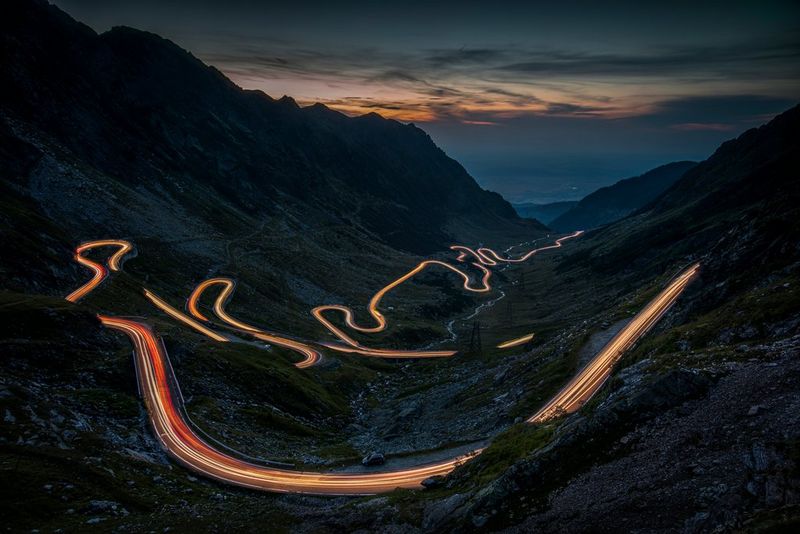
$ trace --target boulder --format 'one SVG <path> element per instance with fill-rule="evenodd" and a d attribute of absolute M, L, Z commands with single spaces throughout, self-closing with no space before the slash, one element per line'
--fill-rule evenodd
<path fill-rule="evenodd" d="M 444 477 L 440 475 L 434 475 L 436 476 L 429 477 L 425 479 L 421 482 L 421 485 L 426 488 L 433 488 L 438 487 L 443 483 Z"/>
<path fill-rule="evenodd" d="M 361 461 L 362 465 L 367 466 L 372 466 L 381 465 L 385 463 L 385 456 L 382 452 L 372 451 L 365 456 Z"/>

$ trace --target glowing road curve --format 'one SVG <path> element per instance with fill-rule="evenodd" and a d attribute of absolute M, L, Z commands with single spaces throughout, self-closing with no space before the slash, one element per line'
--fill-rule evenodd
<path fill-rule="evenodd" d="M 147 324 L 128 319 L 99 315 L 99 319 L 106 326 L 126 333 L 133 342 L 138 382 L 155 434 L 165 450 L 181 464 L 205 476 L 238 486 L 276 492 L 343 495 L 361 495 L 385 492 L 400 488 L 419 488 L 422 481 L 428 477 L 447 474 L 460 464 L 479 454 L 482 449 L 439 462 L 391 471 L 360 473 L 322 473 L 290 470 L 258 465 L 221 451 L 204 441 L 188 423 L 179 387 L 164 347 Z M 699 264 L 695 264 L 676 277 L 650 302 L 551 400 L 529 419 L 528 423 L 541 423 L 558 416 L 576 411 L 599 390 L 624 352 L 655 325 L 699 273 Z M 451 247 L 460 252 L 459 262 L 471 255 L 476 259 L 472 264 L 483 272 L 480 286 L 473 287 L 470 277 L 458 268 L 436 260 L 427 260 L 377 292 L 369 302 L 368 309 L 376 324 L 370 328 L 357 325 L 349 308 L 337 305 L 320 306 L 311 311 L 315 317 L 345 344 L 335 346 L 339 350 L 380 357 L 431 357 L 451 355 L 453 351 L 391 351 L 364 347 L 326 319 L 323 312 L 335 310 L 343 314 L 348 327 L 361 332 L 379 332 L 388 324 L 377 308 L 383 296 L 430 265 L 440 265 L 457 273 L 464 279 L 463 288 L 475 292 L 489 291 L 490 271 L 484 266 L 523 261 L 539 251 L 560 247 L 563 241 L 581 235 L 577 232 L 561 238 L 552 245 L 531 251 L 517 259 L 508 259 L 487 248 Z M 214 285 L 222 288 L 213 305 L 214 314 L 229 326 L 263 340 L 295 350 L 306 357 L 297 367 L 307 367 L 319 360 L 319 352 L 305 343 L 270 333 L 236 319 L 226 312 L 225 305 L 234 290 L 234 282 L 226 278 L 212 278 L 198 285 L 187 300 L 188 315 L 178 310 L 150 291 L 144 288 L 145 296 L 157 307 L 177 320 L 217 341 L 226 342 L 231 340 L 204 325 L 209 322 L 199 309 L 198 302 L 203 292 Z M 75 260 L 94 271 L 92 279 L 66 298 L 74 302 L 95 288 L 107 274 L 105 267 L 82 256 L 83 252 L 102 246 L 116 246 L 120 249 L 107 262 L 109 269 L 119 271 L 121 259 L 133 249 L 129 242 L 117 240 L 107 240 L 82 244 L 76 251 Z M 533 333 L 498 344 L 499 348 L 515 347 L 531 341 Z"/>
<path fill-rule="evenodd" d="M 527 421 L 531 423 L 540 423 L 567 413 L 571 413 L 577 410 L 596 393 L 608 378 L 615 364 L 629 347 L 650 330 L 674 303 L 690 282 L 696 278 L 699 272 L 699 264 L 695 264 L 679 275 L 622 329 L 558 394 Z"/>
<path fill-rule="evenodd" d="M 478 454 L 480 450 L 437 463 L 392 471 L 369 473 L 321 473 L 297 471 L 260 466 L 219 451 L 200 438 L 187 423 L 171 366 L 161 345 L 148 326 L 135 321 L 105 316 L 98 316 L 102 323 L 108 327 L 122 331 L 129 336 L 135 348 L 135 358 L 140 389 L 147 407 L 153 429 L 162 446 L 181 464 L 205 476 L 234 485 L 275 492 L 344 495 L 360 495 L 380 493 L 400 488 L 417 488 L 425 478 L 449 473 L 460 463 Z"/>
<path fill-rule="evenodd" d="M 462 286 L 467 292 L 484 293 L 491 290 L 490 280 L 491 272 L 486 266 L 495 266 L 499 263 L 522 263 L 541 251 L 560 248 L 564 241 L 583 235 L 583 231 L 578 231 L 558 239 L 551 245 L 530 250 L 517 259 L 502 258 L 495 250 L 480 247 L 477 251 L 467 247 L 458 245 L 450 246 L 451 250 L 458 251 L 457 261 L 462 262 L 471 254 L 476 259 L 471 264 L 482 272 L 480 286 L 474 287 L 468 274 L 459 268 L 439 260 L 426 260 L 421 262 L 413 269 L 385 286 L 373 295 L 366 308 L 376 324 L 371 327 L 360 326 L 356 323 L 351 309 L 341 305 L 327 305 L 315 307 L 311 312 L 317 320 L 346 345 L 323 343 L 326 347 L 342 352 L 348 352 L 385 358 L 415 358 L 446 357 L 454 355 L 457 351 L 417 351 L 376 349 L 364 347 L 325 317 L 325 312 L 334 311 L 341 312 L 348 327 L 362 333 L 374 333 L 383 331 L 388 324 L 378 308 L 383 298 L 388 292 L 417 275 L 430 266 L 439 266 L 455 272 L 464 280 Z"/>
<path fill-rule="evenodd" d="M 133 248 L 131 244 L 127 241 L 121 240 L 100 240 L 82 244 L 77 247 L 74 256 L 74 260 L 78 263 L 92 270 L 94 275 L 88 282 L 65 297 L 65 299 L 71 302 L 77 302 L 101 283 L 107 275 L 108 272 L 102 264 L 95 262 L 84 257 L 83 253 L 98 247 L 113 246 L 118 247 L 118 251 L 108 258 L 107 265 L 111 271 L 119 271 L 123 257 L 129 253 Z"/>

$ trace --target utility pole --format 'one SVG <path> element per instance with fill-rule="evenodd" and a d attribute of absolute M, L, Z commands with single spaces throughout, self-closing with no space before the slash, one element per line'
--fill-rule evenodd
<path fill-rule="evenodd" d="M 482 352 L 481 330 L 479 321 L 474 321 L 472 331 L 470 338 L 470 345 L 469 350 L 470 354 L 481 354 Z"/>

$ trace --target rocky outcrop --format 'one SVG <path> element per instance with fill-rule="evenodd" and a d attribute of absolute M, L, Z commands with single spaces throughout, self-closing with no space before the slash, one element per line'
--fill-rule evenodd
<path fill-rule="evenodd" d="M 376 466 L 384 464 L 386 460 L 384 454 L 376 451 L 372 451 L 365 456 L 361 461 L 362 465 L 367 466 Z"/>
<path fill-rule="evenodd" d="M 707 375 L 686 370 L 675 370 L 645 381 L 641 379 L 641 372 L 629 375 L 627 383 L 618 389 L 590 416 L 574 416 L 559 428 L 558 435 L 551 444 L 532 456 L 514 464 L 498 479 L 475 495 L 469 507 L 464 509 L 464 523 L 479 528 L 492 526 L 498 522 L 507 521 L 515 505 L 519 505 L 521 496 L 532 491 L 539 493 L 546 489 L 552 489 L 567 482 L 571 474 L 608 454 L 603 445 L 612 442 L 637 424 L 664 412 L 704 393 L 712 381 Z"/>
<path fill-rule="evenodd" d="M 675 369 L 652 379 L 645 378 L 648 362 L 620 374 L 625 379 L 591 415 L 573 417 L 564 422 L 552 444 L 515 464 L 491 485 L 449 506 L 448 499 L 425 509 L 426 524 L 439 529 L 464 528 L 490 530 L 507 528 L 514 532 L 618 532 L 623 530 L 696 532 L 725 531 L 742 527 L 753 517 L 767 517 L 800 503 L 800 466 L 796 453 L 800 432 L 795 422 L 800 403 L 800 362 L 796 357 L 800 342 L 797 336 L 789 345 L 780 342 L 770 349 L 775 360 L 730 364 L 709 373 Z"/>

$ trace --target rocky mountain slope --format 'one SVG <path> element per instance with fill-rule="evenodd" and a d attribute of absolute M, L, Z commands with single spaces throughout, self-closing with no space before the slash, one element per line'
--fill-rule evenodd
<path fill-rule="evenodd" d="M 795 174 L 800 153 L 800 106 L 725 144 L 637 214 L 588 234 L 578 250 L 565 255 L 555 272 L 573 281 L 573 293 L 606 293 L 610 284 L 618 288 L 698 260 L 702 266 L 702 277 L 655 331 L 628 355 L 602 393 L 580 412 L 548 428 L 521 429 L 504 440 L 507 451 L 510 439 L 531 443 L 516 450 L 520 458 L 493 481 L 465 492 L 464 485 L 490 467 L 479 459 L 451 482 L 450 496 L 424 508 L 428 526 L 553 532 L 562 531 L 668 531 L 699 532 L 783 528 L 800 523 L 800 478 L 796 405 L 799 384 L 800 314 L 800 183 Z M 541 300 L 555 299 L 562 286 L 539 294 Z M 543 441 L 541 432 L 553 433 Z"/>
<path fill-rule="evenodd" d="M 675 182 L 686 172 L 696 165 L 696 162 L 682 161 L 660 166 L 641 175 L 621 180 L 610 186 L 604 187 L 588 195 L 564 213 L 549 221 L 549 226 L 560 231 L 569 231 L 595 228 L 619 220 L 649 203 Z"/>
<path fill-rule="evenodd" d="M 792 532 L 800 525 L 800 481 L 798 417 L 800 333 L 800 229 L 795 222 L 800 214 L 800 184 L 794 173 L 800 153 L 800 110 L 799 106 L 725 144 L 652 203 L 633 216 L 591 233 L 549 265 L 540 263 L 522 267 L 528 289 L 513 285 L 506 296 L 514 305 L 516 327 L 509 330 L 509 314 L 500 309 L 482 319 L 489 330 L 524 331 L 533 322 L 547 339 L 528 351 L 496 364 L 496 373 L 475 378 L 469 397 L 510 407 L 509 416 L 530 414 L 581 365 L 581 348 L 641 307 L 680 267 L 699 260 L 702 274 L 649 336 L 626 355 L 599 395 L 573 415 L 544 425 L 512 424 L 478 457 L 431 490 L 390 500 L 372 499 L 356 510 L 308 512 L 309 519 L 335 529 L 353 527 L 417 532 L 488 531 L 519 532 Z"/>
<path fill-rule="evenodd" d="M 263 320 L 266 301 L 268 320 L 277 330 L 319 335 L 307 310 L 324 302 L 363 302 L 386 280 L 419 261 L 417 254 L 444 251 L 453 242 L 511 244 L 544 235 L 546 229 L 535 221 L 520 219 L 501 196 L 482 190 L 458 163 L 446 156 L 421 129 L 372 115 L 351 118 L 320 105 L 301 108 L 290 98 L 275 100 L 258 91 L 244 91 L 176 45 L 153 34 L 122 27 L 100 35 L 44 1 L 14 0 L 5 6 L 0 43 L 0 174 L 0 245 L 16 253 L 4 255 L 0 268 L 8 290 L 61 296 L 86 276 L 69 258 L 78 242 L 100 238 L 125 238 L 138 245 L 142 261 L 130 265 L 131 273 L 167 298 L 183 300 L 193 281 L 226 273 L 238 281 L 237 301 L 247 313 Z"/>

